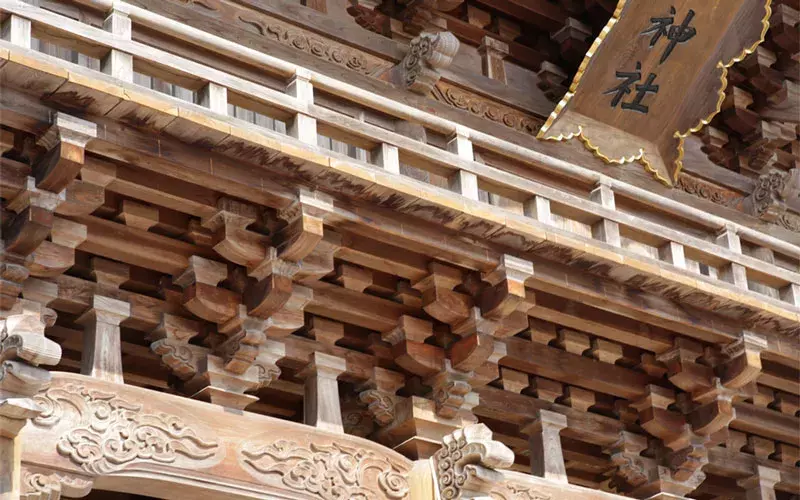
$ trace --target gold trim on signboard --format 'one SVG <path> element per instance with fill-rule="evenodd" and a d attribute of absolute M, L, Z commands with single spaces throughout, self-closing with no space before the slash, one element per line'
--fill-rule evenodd
<path fill-rule="evenodd" d="M 722 70 L 720 81 L 721 86 L 718 92 L 719 97 L 715 110 L 695 126 L 683 133 L 676 131 L 673 137 L 679 140 L 677 148 L 678 156 L 675 162 L 676 169 L 672 181 L 661 174 L 650 162 L 646 157 L 645 148 L 640 148 L 638 154 L 619 158 L 611 158 L 601 152 L 599 146 L 595 146 L 588 137 L 584 134 L 583 127 L 579 125 L 577 131 L 567 134 L 561 134 L 557 136 L 546 136 L 547 132 L 575 94 L 591 59 L 597 50 L 618 21 L 628 0 L 619 0 L 615 12 L 587 52 L 578 70 L 568 91 L 558 104 L 538 133 L 536 139 L 558 142 L 565 142 L 577 137 L 593 155 L 608 164 L 615 164 L 622 165 L 638 161 L 657 179 L 668 186 L 673 186 L 672 182 L 676 181 L 683 167 L 684 149 L 685 138 L 700 130 L 712 120 L 720 111 L 725 99 L 728 80 L 728 69 L 735 64 L 754 52 L 759 45 L 764 42 L 766 34 L 770 27 L 771 7 L 772 0 L 766 0 L 765 7 L 765 16 L 762 20 L 763 27 L 760 38 L 754 44 L 726 63 L 719 61 L 716 67 Z"/>

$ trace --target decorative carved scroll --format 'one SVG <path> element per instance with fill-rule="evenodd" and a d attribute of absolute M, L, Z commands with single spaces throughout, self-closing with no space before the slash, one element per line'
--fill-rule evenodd
<path fill-rule="evenodd" d="M 745 200 L 745 210 L 755 216 L 771 222 L 782 222 L 787 219 L 787 203 L 791 201 L 797 202 L 798 197 L 800 197 L 800 170 L 794 168 L 790 173 L 774 170 L 759 177 L 755 188 L 751 195 Z M 789 228 L 785 223 L 785 227 Z"/>
<path fill-rule="evenodd" d="M 32 421 L 36 426 L 50 428 L 69 418 L 66 412 L 76 412 L 79 422 L 65 431 L 56 443 L 57 451 L 90 474 L 99 475 L 114 473 L 141 461 L 162 464 L 182 463 L 196 468 L 221 452 L 217 439 L 198 436 L 198 432 L 177 416 L 164 413 L 151 413 L 144 411 L 143 406 L 128 401 L 116 395 L 76 384 L 68 384 L 61 387 L 51 388 L 35 397 L 35 401 L 44 408 L 44 412 Z"/>
<path fill-rule="evenodd" d="M 399 67 L 402 80 L 400 83 L 406 88 L 414 92 L 425 95 L 432 91 L 441 76 L 440 71 L 450 65 L 459 48 L 459 42 L 455 35 L 447 31 L 436 33 L 422 33 L 410 42 L 409 50 Z"/>
<path fill-rule="evenodd" d="M 432 90 L 432 97 L 453 107 L 467 111 L 476 116 L 498 123 L 515 130 L 535 136 L 544 121 L 531 115 L 516 110 L 510 107 L 496 103 L 444 82 L 439 81 Z"/>
<path fill-rule="evenodd" d="M 687 193 L 723 206 L 730 207 L 735 207 L 743 201 L 744 197 L 737 193 L 695 177 L 689 175 L 685 173 L 681 173 L 676 184 L 677 188 Z"/>
<path fill-rule="evenodd" d="M 387 458 L 380 456 L 374 452 L 337 443 L 323 444 L 313 442 L 306 446 L 290 440 L 279 440 L 266 444 L 248 442 L 241 450 L 241 460 L 246 471 L 266 483 L 274 476 L 279 477 L 282 485 L 298 492 L 306 492 L 324 500 L 370 500 L 378 498 L 401 499 L 408 497 L 409 489 L 406 472 Z"/>
<path fill-rule="evenodd" d="M 355 50 L 350 49 L 345 46 L 326 39 L 321 38 L 276 20 L 267 18 L 263 20 L 256 19 L 251 15 L 244 16 L 240 15 L 237 20 L 257 30 L 260 35 L 274 40 L 280 43 L 360 73 L 368 75 L 373 75 L 388 67 L 389 63 L 374 57 L 368 56 Z"/>
<path fill-rule="evenodd" d="M 514 462 L 514 453 L 502 443 L 492 440 L 492 432 L 483 424 L 476 424 L 457 430 L 443 439 L 443 446 L 433 457 L 437 487 L 441 498 L 448 499 L 471 498 L 474 494 L 487 493 L 497 484 L 503 482 L 503 475 L 496 470 L 510 467 Z"/>
<path fill-rule="evenodd" d="M 69 498 L 79 498 L 84 497 L 90 493 L 93 486 L 93 481 L 85 477 L 60 472 L 38 471 L 23 469 L 21 480 L 22 485 L 20 499 L 25 500 L 59 500 L 62 495 Z"/>

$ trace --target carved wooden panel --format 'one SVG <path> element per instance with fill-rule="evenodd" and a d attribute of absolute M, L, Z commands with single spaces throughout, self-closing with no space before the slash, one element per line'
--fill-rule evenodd
<path fill-rule="evenodd" d="M 194 497 L 208 499 L 250 498 L 401 499 L 409 497 L 408 476 L 412 463 L 404 457 L 373 442 L 352 436 L 334 434 L 253 413 L 229 411 L 219 406 L 127 385 L 120 385 L 70 373 L 54 373 L 51 386 L 34 397 L 45 411 L 22 431 L 24 465 L 38 475 L 29 474 L 30 492 L 65 487 L 61 476 L 69 477 L 69 482 L 114 491 L 146 491 L 153 481 L 159 484 L 159 494 L 166 498 Z M 53 476 L 47 471 L 58 471 L 59 477 Z"/>

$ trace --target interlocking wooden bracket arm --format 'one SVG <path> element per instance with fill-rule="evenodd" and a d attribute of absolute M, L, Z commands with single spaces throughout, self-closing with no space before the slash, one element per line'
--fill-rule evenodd
<path fill-rule="evenodd" d="M 687 494 L 697 488 L 705 478 L 701 468 L 708 462 L 708 446 L 710 435 L 727 426 L 733 418 L 734 414 L 731 406 L 732 392 L 720 386 L 715 387 L 708 393 L 698 395 L 698 403 L 704 405 L 690 412 L 688 422 L 686 416 L 667 408 L 676 401 L 674 391 L 651 385 L 647 387 L 647 395 L 641 400 L 631 404 L 639 413 L 640 424 L 649 434 L 659 439 L 663 445 L 657 447 L 657 460 L 648 470 L 648 482 L 637 489 L 641 494 L 638 498 L 647 498 L 659 492 L 682 495 Z"/>
<path fill-rule="evenodd" d="M 440 71 L 448 67 L 458 51 L 460 44 L 456 36 L 449 32 L 444 31 L 436 33 L 422 33 L 410 42 L 408 51 L 404 59 L 393 69 L 390 78 L 397 84 L 413 92 L 425 95 L 431 91 L 441 77 Z"/>
<path fill-rule="evenodd" d="M 504 444 L 493 440 L 491 430 L 483 424 L 475 424 L 455 431 L 442 439 L 443 446 L 432 458 L 435 483 L 439 497 L 455 500 L 463 498 L 489 498 L 489 491 L 504 480 L 502 474 L 498 469 L 507 469 L 514 464 L 514 453 Z"/>
<path fill-rule="evenodd" d="M 85 147 L 88 142 L 97 137 L 97 124 L 58 112 L 51 126 L 47 131 L 37 142 L 39 146 L 44 147 L 47 151 L 33 168 L 36 180 L 36 187 L 56 193 L 61 192 L 73 181 L 80 171 L 84 162 Z"/>
<path fill-rule="evenodd" d="M 64 198 L 64 192 L 55 193 L 38 188 L 33 177 L 28 177 L 24 189 L 13 199 L 8 202 L 5 208 L 14 214 L 10 217 L 6 217 L 2 227 L 3 237 L 4 253 L 13 254 L 25 257 L 33 253 L 49 235 L 54 223 L 54 211 Z"/>

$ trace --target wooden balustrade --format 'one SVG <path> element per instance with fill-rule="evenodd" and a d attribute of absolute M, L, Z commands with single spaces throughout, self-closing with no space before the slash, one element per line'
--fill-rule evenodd
<path fill-rule="evenodd" d="M 725 245 L 709 245 L 707 241 L 613 209 L 613 193 L 618 192 L 637 199 L 636 189 L 600 175 L 597 180 L 605 197 L 598 198 L 598 207 L 587 206 L 583 198 L 565 193 L 530 180 L 473 161 L 473 143 L 480 143 L 481 133 L 461 126 L 447 126 L 452 136 L 447 148 L 456 158 L 436 148 L 422 144 L 389 131 L 313 105 L 313 86 L 320 85 L 327 91 L 336 91 L 325 85 L 330 79 L 293 65 L 279 64 L 272 57 L 266 60 L 273 69 L 293 72 L 284 94 L 203 65 L 140 43 L 126 40 L 126 25 L 132 15 L 146 24 L 154 21 L 153 14 L 144 15 L 138 8 L 120 3 L 105 23 L 115 37 L 76 21 L 59 19 L 58 15 L 10 0 L 2 7 L 15 13 L 6 22 L 13 27 L 15 44 L 25 43 L 25 23 L 30 24 L 23 14 L 54 29 L 71 28 L 72 35 L 89 39 L 108 48 L 110 59 L 113 54 L 135 53 L 136 57 L 180 70 L 208 82 L 200 91 L 200 103 L 212 111 L 228 116 L 224 94 L 228 88 L 272 107 L 282 109 L 294 116 L 289 134 L 309 144 L 316 144 L 316 122 L 323 121 L 328 127 L 344 127 L 348 133 L 385 140 L 387 147 L 397 144 L 401 157 L 407 148 L 413 155 L 452 170 L 450 187 L 469 199 L 478 200 L 477 185 L 484 180 L 514 190 L 559 201 L 577 212 L 600 220 L 595 226 L 596 235 L 602 233 L 599 229 L 618 225 L 643 231 L 668 243 L 679 243 L 713 260 L 722 259 L 735 264 L 741 277 L 741 269 L 765 276 L 781 290 L 800 281 L 800 275 L 731 250 Z M 747 238 L 765 246 L 798 257 L 796 249 L 762 234 L 755 235 L 752 230 L 704 214 L 702 221 L 712 230 L 716 227 L 727 228 L 741 238 Z M 364 90 L 339 88 L 339 94 L 361 105 L 372 105 L 372 100 L 360 101 Z M 670 200 L 648 193 L 645 197 L 654 209 L 675 209 Z M 697 220 L 699 216 L 693 208 L 681 205 L 682 214 Z M 441 130 L 439 121 L 421 120 L 418 111 L 411 117 Z M 180 29 L 198 35 L 193 29 L 182 25 Z M 397 109 L 381 109 L 397 115 Z M 403 104 L 393 103 L 398 109 Z M 160 26 L 165 32 L 173 31 Z"/>
<path fill-rule="evenodd" d="M 680 274 L 682 260 L 674 258 L 683 247 L 684 258 L 700 262 L 720 271 L 719 280 L 714 273 L 696 274 L 691 283 L 728 281 L 744 295 L 753 297 L 746 300 L 748 307 L 764 308 L 770 314 L 777 313 L 786 318 L 798 319 L 792 291 L 800 282 L 800 274 L 737 251 L 731 242 L 735 238 L 774 242 L 764 235 L 752 239 L 752 231 L 727 222 L 723 234 L 735 235 L 711 242 L 614 209 L 614 193 L 620 191 L 630 194 L 629 190 L 616 181 L 601 177 L 597 188 L 587 196 L 597 203 L 587 204 L 585 198 L 564 192 L 473 160 L 473 146 L 480 133 L 459 126 L 455 127 L 446 151 L 414 141 L 398 134 L 313 104 L 313 86 L 320 83 L 313 72 L 294 66 L 285 94 L 148 46 L 128 40 L 28 5 L 6 0 L 0 6 L 13 12 L 6 22 L 13 24 L 15 18 L 29 18 L 35 23 L 43 23 L 51 29 L 72 29 L 70 36 L 93 40 L 113 51 L 136 54 L 136 58 L 171 66 L 207 82 L 199 91 L 200 103 L 214 114 L 228 115 L 226 93 L 232 90 L 292 116 L 289 134 L 308 144 L 316 144 L 316 128 L 318 123 L 359 135 L 381 144 L 379 152 L 388 151 L 388 165 L 392 165 L 392 148 L 396 148 L 399 157 L 417 158 L 450 172 L 450 188 L 467 199 L 478 200 L 480 182 L 532 196 L 524 209 L 526 220 L 547 221 L 547 200 L 558 202 L 559 207 L 568 207 L 570 213 L 582 219 L 593 220 L 592 239 L 619 246 L 619 232 L 645 235 L 650 240 L 659 242 L 659 262 L 675 265 Z M 625 257 L 625 265 L 634 265 L 637 269 L 660 279 L 670 279 L 685 284 L 687 277 L 672 273 L 666 275 L 652 267 L 653 258 L 636 253 Z M 579 238 L 559 236 L 552 241 L 576 249 L 586 248 Z M 778 291 L 774 297 L 751 291 L 753 282 L 764 284 Z M 728 293 L 716 286 L 701 288 L 711 294 L 721 294 L 729 300 L 742 296 Z M 135 8 L 122 4 L 114 15 L 124 18 L 119 12 L 136 12 Z M 601 262 L 607 255 L 598 248 L 592 252 Z M 779 251 L 785 250 L 784 245 L 771 245 Z M 18 32 L 26 24 L 16 21 Z M 386 163 L 379 153 L 375 162 Z M 122 21 L 112 21 L 110 25 L 125 25 Z"/>

